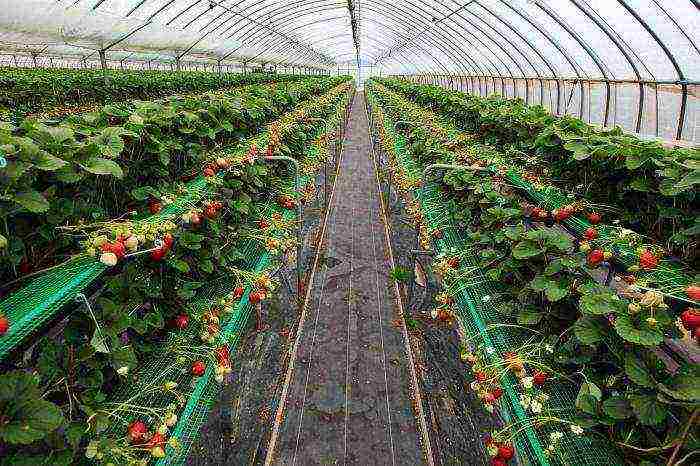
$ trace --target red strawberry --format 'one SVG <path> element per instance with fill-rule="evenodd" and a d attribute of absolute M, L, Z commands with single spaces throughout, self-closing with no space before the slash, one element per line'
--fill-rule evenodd
<path fill-rule="evenodd" d="M 484 382 L 487 378 L 486 374 L 484 372 L 478 371 L 480 372 L 476 372 L 475 375 L 476 380 L 480 382 Z"/>
<path fill-rule="evenodd" d="M 121 242 L 118 242 L 118 241 L 111 244 L 111 252 L 112 252 L 116 255 L 118 259 L 120 259 L 124 258 L 126 252 L 125 245 Z"/>
<path fill-rule="evenodd" d="M 595 212 L 590 212 L 587 217 L 589 222 L 594 225 L 597 225 L 602 219 L 601 215 Z"/>
<path fill-rule="evenodd" d="M 456 269 L 460 266 L 460 262 L 458 258 L 453 258 L 455 257 L 448 259 L 447 263 L 451 268 Z"/>
<path fill-rule="evenodd" d="M 4 315 L 0 315 L 0 336 L 4 335 L 9 330 L 10 324 L 9 320 Z"/>
<path fill-rule="evenodd" d="M 570 217 L 571 213 L 567 210 L 564 209 L 554 210 L 554 220 L 558 222 L 562 222 L 566 220 Z"/>
<path fill-rule="evenodd" d="M 192 364 L 191 371 L 194 376 L 198 377 L 202 376 L 205 373 L 206 367 L 203 361 L 196 361 Z"/>
<path fill-rule="evenodd" d="M 217 358 L 220 364 L 228 364 L 230 355 L 229 350 L 227 346 L 223 346 L 219 348 L 216 351 Z"/>
<path fill-rule="evenodd" d="M 189 319 L 188 315 L 184 314 L 183 314 L 176 316 L 175 323 L 176 327 L 182 330 L 187 328 L 189 323 Z"/>
<path fill-rule="evenodd" d="M 685 291 L 687 296 L 694 301 L 700 301 L 700 286 L 696 285 L 691 285 L 687 287 Z"/>
<path fill-rule="evenodd" d="M 162 260 L 165 256 L 167 254 L 167 250 L 164 248 L 159 248 L 159 249 L 152 250 L 150 255 L 152 260 L 157 262 Z"/>
<path fill-rule="evenodd" d="M 154 433 L 149 442 L 148 445 L 149 448 L 162 447 L 164 446 L 166 441 L 165 437 L 161 434 L 157 432 L 155 433 Z"/>
<path fill-rule="evenodd" d="M 241 286 L 237 286 L 234 290 L 234 296 L 236 299 L 240 299 L 243 295 L 244 291 L 244 288 Z"/>
<path fill-rule="evenodd" d="M 598 233 L 596 229 L 594 228 L 588 228 L 584 233 L 584 238 L 588 240 L 593 240 L 597 238 L 598 238 Z"/>
<path fill-rule="evenodd" d="M 514 454 L 514 448 L 510 445 L 500 445 L 498 448 L 498 455 L 497 457 L 505 461 L 508 461 L 513 458 Z"/>
<path fill-rule="evenodd" d="M 174 239 L 172 235 L 170 234 L 166 234 L 163 238 L 163 243 L 165 248 L 167 249 L 171 249 L 174 243 Z"/>
<path fill-rule="evenodd" d="M 127 430 L 127 434 L 129 438 L 132 443 L 141 443 L 144 439 L 147 432 L 147 427 L 143 421 L 138 420 L 133 422 L 128 426 Z"/>
<path fill-rule="evenodd" d="M 497 457 L 492 459 L 491 464 L 493 466 L 507 466 L 507 463 L 499 457 Z"/>
<path fill-rule="evenodd" d="M 503 391 L 501 387 L 497 387 L 493 389 L 492 393 L 493 397 L 497 400 L 498 399 L 503 395 Z"/>
<path fill-rule="evenodd" d="M 252 304 L 256 304 L 260 302 L 264 299 L 264 294 L 259 291 L 255 291 L 250 293 L 249 297 L 250 301 Z"/>
<path fill-rule="evenodd" d="M 260 219 L 258 223 L 258 224 L 261 229 L 265 229 L 269 227 L 270 226 L 269 222 L 265 219 Z"/>
<path fill-rule="evenodd" d="M 204 212 L 205 217 L 209 218 L 210 219 L 214 219 L 217 215 L 217 208 L 212 205 L 208 205 L 210 206 L 205 207 Z"/>
<path fill-rule="evenodd" d="M 215 175 L 215 171 L 210 167 L 208 167 L 203 171 L 203 175 L 206 177 L 212 177 Z"/>
<path fill-rule="evenodd" d="M 18 269 L 21 274 L 27 274 L 31 272 L 32 268 L 26 257 L 24 258 L 23 258 L 19 265 Z"/>
<path fill-rule="evenodd" d="M 484 403 L 488 404 L 492 404 L 496 399 L 493 394 L 489 393 L 487 393 L 484 397 Z"/>
<path fill-rule="evenodd" d="M 700 310 L 695 308 L 687 308 L 681 315 L 681 320 L 684 327 L 688 330 L 694 330 L 700 327 Z"/>
<path fill-rule="evenodd" d="M 590 251 L 587 257 L 587 261 L 589 266 L 594 267 L 598 266 L 604 259 L 604 255 L 603 251 L 596 249 L 591 251 Z"/>
<path fill-rule="evenodd" d="M 162 210 L 162 204 L 158 201 L 152 200 L 149 204 L 149 209 L 150 213 L 154 215 L 158 213 Z"/>
<path fill-rule="evenodd" d="M 536 386 L 540 386 L 544 384 L 547 380 L 548 376 L 545 372 L 540 371 L 536 371 L 533 377 L 533 382 Z"/>
<path fill-rule="evenodd" d="M 439 239 L 443 237 L 443 233 L 441 230 L 437 229 L 435 230 L 433 230 L 432 235 L 434 238 Z"/>
<path fill-rule="evenodd" d="M 651 270 L 655 268 L 658 264 L 659 258 L 653 254 L 649 251 L 645 249 L 640 255 L 640 265 L 643 269 L 647 270 Z"/>
<path fill-rule="evenodd" d="M 191 213 L 191 217 L 190 221 L 192 225 L 197 226 L 201 224 L 202 222 L 202 218 L 200 214 L 196 212 Z"/>

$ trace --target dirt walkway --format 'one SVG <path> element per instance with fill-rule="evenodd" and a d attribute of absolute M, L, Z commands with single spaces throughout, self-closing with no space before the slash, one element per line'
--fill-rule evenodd
<path fill-rule="evenodd" d="M 413 412 L 410 389 L 411 372 L 402 329 L 402 319 L 398 315 L 393 285 L 389 277 L 391 267 L 386 242 L 364 108 L 364 96 L 359 92 L 355 99 L 327 226 L 324 247 L 314 281 L 305 320 L 300 323 L 300 333 L 290 381 L 284 401 L 283 416 L 273 436 L 274 454 L 272 464 L 308 466 L 317 465 L 426 465 L 421 430 Z"/>

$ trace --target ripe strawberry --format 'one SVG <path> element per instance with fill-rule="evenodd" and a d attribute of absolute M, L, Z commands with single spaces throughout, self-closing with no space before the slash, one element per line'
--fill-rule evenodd
<path fill-rule="evenodd" d="M 432 235 L 434 238 L 439 239 L 443 237 L 443 232 L 439 229 L 435 229 L 437 230 L 433 230 Z"/>
<path fill-rule="evenodd" d="M 204 212 L 205 217 L 209 219 L 214 219 L 217 215 L 218 211 L 217 210 L 213 205 L 208 205 L 210 206 L 205 207 Z"/>
<path fill-rule="evenodd" d="M 487 378 L 486 374 L 484 372 L 480 371 L 478 372 L 476 372 L 475 375 L 476 380 L 480 382 L 484 382 Z"/>
<path fill-rule="evenodd" d="M 161 448 L 164 447 L 166 440 L 164 436 L 158 432 L 155 432 L 148 443 L 148 447 L 151 449 L 159 447 Z"/>
<path fill-rule="evenodd" d="M 182 330 L 186 329 L 187 328 L 189 323 L 189 319 L 188 315 L 184 314 L 183 314 L 176 316 L 175 323 L 176 327 Z"/>
<path fill-rule="evenodd" d="M 484 396 L 484 403 L 489 404 L 495 403 L 496 399 L 493 394 L 490 393 L 486 393 Z"/>
<path fill-rule="evenodd" d="M 158 213 L 162 210 L 162 205 L 159 201 L 153 200 L 149 202 L 149 209 L 150 213 L 154 215 Z"/>
<path fill-rule="evenodd" d="M 533 381 L 534 385 L 539 386 L 543 385 L 547 380 L 548 376 L 545 372 L 540 371 L 536 371 L 533 377 Z"/>
<path fill-rule="evenodd" d="M 152 251 L 150 255 L 152 260 L 158 262 L 162 260 L 166 255 L 168 251 L 164 248 L 160 248 Z"/>
<path fill-rule="evenodd" d="M 252 304 L 256 304 L 260 302 L 264 299 L 264 295 L 265 294 L 260 291 L 255 291 L 250 293 L 249 297 L 250 301 Z"/>
<path fill-rule="evenodd" d="M 4 315 L 0 315 L 0 336 L 4 335 L 9 330 L 10 324 L 9 320 Z"/>
<path fill-rule="evenodd" d="M 584 233 L 583 237 L 589 240 L 593 240 L 597 238 L 598 238 L 598 233 L 596 229 L 594 228 L 588 228 Z"/>
<path fill-rule="evenodd" d="M 694 301 L 700 301 L 700 286 L 696 285 L 691 285 L 687 287 L 685 291 L 687 296 Z"/>
<path fill-rule="evenodd" d="M 171 249 L 174 243 L 174 239 L 172 235 L 170 234 L 166 234 L 163 238 L 163 240 L 164 248 L 169 249 Z"/>
<path fill-rule="evenodd" d="M 700 327 L 700 309 L 692 308 L 687 308 L 681 315 L 681 320 L 684 327 L 688 330 L 694 330 Z"/>
<path fill-rule="evenodd" d="M 553 212 L 553 216 L 555 221 L 560 222 L 562 222 L 566 220 L 570 217 L 570 213 L 567 211 L 563 209 L 558 209 Z"/>
<path fill-rule="evenodd" d="M 604 259 L 604 252 L 598 249 L 594 250 L 590 251 L 587 257 L 587 261 L 589 266 L 594 267 L 598 266 Z"/>
<path fill-rule="evenodd" d="M 646 249 L 640 254 L 640 265 L 643 269 L 648 270 L 652 270 L 658 265 L 659 259 L 658 257 Z"/>
<path fill-rule="evenodd" d="M 203 171 L 203 175 L 208 178 L 215 176 L 216 173 L 215 172 L 212 168 L 208 167 Z"/>
<path fill-rule="evenodd" d="M 147 427 L 143 421 L 138 420 L 133 422 L 128 426 L 127 430 L 127 434 L 129 438 L 132 443 L 142 443 L 144 439 L 147 432 Z"/>
<path fill-rule="evenodd" d="M 206 367 L 203 361 L 196 361 L 192 364 L 191 371 L 194 376 L 198 377 L 202 376 L 205 373 Z"/>
<path fill-rule="evenodd" d="M 493 466 L 507 466 L 507 465 L 506 461 L 503 460 L 499 457 L 497 457 L 492 459 L 491 464 Z"/>
<path fill-rule="evenodd" d="M 497 387 L 493 389 L 492 394 L 494 398 L 494 399 L 498 400 L 503 394 L 503 391 L 501 387 Z"/>
<path fill-rule="evenodd" d="M 460 266 L 460 262 L 458 258 L 453 258 L 455 257 L 448 259 L 447 263 L 451 268 L 456 269 Z"/>
<path fill-rule="evenodd" d="M 195 226 L 197 226 L 201 224 L 202 223 L 202 219 L 201 215 L 197 212 L 193 212 L 191 215 L 190 223 Z"/>
<path fill-rule="evenodd" d="M 265 229 L 269 227 L 270 226 L 269 222 L 265 219 L 260 219 L 258 222 L 258 224 L 261 229 Z"/>
<path fill-rule="evenodd" d="M 234 297 L 235 299 L 239 299 L 243 296 L 244 290 L 245 289 L 241 286 L 237 286 L 234 290 Z"/>
<path fill-rule="evenodd" d="M 124 258 L 126 251 L 125 245 L 123 243 L 116 241 L 118 242 L 111 243 L 111 252 L 112 252 L 116 255 L 118 259 L 120 259 Z"/>
<path fill-rule="evenodd" d="M 587 218 L 590 223 L 594 225 L 597 225 L 602 219 L 601 215 L 595 212 L 592 212 L 588 214 Z"/>
<path fill-rule="evenodd" d="M 227 346 L 222 346 L 216 350 L 216 354 L 218 362 L 223 365 L 229 363 L 229 359 L 230 355 L 229 350 Z"/>
<path fill-rule="evenodd" d="M 27 274 L 31 272 L 32 268 L 26 257 L 24 258 L 23 258 L 19 265 L 18 269 L 21 274 Z"/>
<path fill-rule="evenodd" d="M 505 461 L 508 461 L 513 458 L 514 454 L 514 450 L 513 446 L 509 445 L 500 445 L 498 448 L 498 458 L 499 458 Z"/>

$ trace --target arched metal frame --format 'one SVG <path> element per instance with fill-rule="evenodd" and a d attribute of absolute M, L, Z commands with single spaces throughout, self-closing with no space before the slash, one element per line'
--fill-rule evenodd
<path fill-rule="evenodd" d="M 541 0 L 407 0 L 399 2 L 388 0 L 138 0 L 122 15 L 143 20 L 145 24 L 153 21 L 191 33 L 203 40 L 234 40 L 243 44 L 217 59 L 219 68 L 227 59 L 239 56 L 244 69 L 251 63 L 277 63 L 282 66 L 322 72 L 340 71 L 341 67 L 370 67 L 385 75 L 397 75 L 420 82 L 428 82 L 485 96 L 493 93 L 522 98 L 528 103 L 548 105 L 555 114 L 571 113 L 591 121 L 593 88 L 603 87 L 603 92 L 596 91 L 596 102 L 600 104 L 600 125 L 617 124 L 618 89 L 636 88 L 636 114 L 630 130 L 643 131 L 644 115 L 655 109 L 655 134 L 659 135 L 659 88 L 679 96 L 675 138 L 683 139 L 689 96 L 696 96 L 700 82 L 687 78 L 698 69 L 689 70 L 690 63 L 679 61 L 680 54 L 667 41 L 667 31 L 657 31 L 643 8 L 652 8 L 670 29 L 685 38 L 690 53 L 700 60 L 700 53 L 694 31 L 684 30 L 679 19 L 670 12 L 673 8 L 657 0 L 638 2 L 619 0 L 607 3 L 621 11 L 651 46 L 657 46 L 665 68 L 676 72 L 673 79 L 658 79 L 653 65 L 645 63 L 643 50 L 636 50 L 629 42 L 641 43 L 633 37 L 623 37 L 609 11 L 584 0 L 564 0 L 555 3 Z M 97 11 L 109 7 L 110 0 L 55 0 L 60 3 L 89 5 Z M 608 64 L 601 42 L 619 58 L 621 63 Z M 678 0 L 696 8 L 700 10 L 698 0 Z M 176 59 L 184 65 L 189 50 L 185 50 Z"/>

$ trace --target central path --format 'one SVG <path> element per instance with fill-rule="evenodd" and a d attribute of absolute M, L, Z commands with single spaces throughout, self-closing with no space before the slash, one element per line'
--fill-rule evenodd
<path fill-rule="evenodd" d="M 330 465 L 425 465 L 423 422 L 417 421 L 412 405 L 412 364 L 404 338 L 405 327 L 397 309 L 394 287 L 388 276 L 391 268 L 369 138 L 363 95 L 358 93 L 353 104 L 348 130 L 328 219 L 318 267 L 311 288 L 311 297 L 301 322 L 290 373 L 291 377 L 282 397 L 281 414 L 274 429 L 267 464 L 291 466 Z"/>

